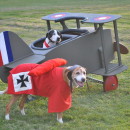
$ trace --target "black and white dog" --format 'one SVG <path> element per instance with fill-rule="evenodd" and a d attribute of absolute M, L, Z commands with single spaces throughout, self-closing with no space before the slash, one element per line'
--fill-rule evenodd
<path fill-rule="evenodd" d="M 55 44 L 59 44 L 62 40 L 62 36 L 60 32 L 56 30 L 51 30 L 46 34 L 46 38 L 44 42 L 43 43 L 43 48 L 47 48 L 57 45 Z"/>

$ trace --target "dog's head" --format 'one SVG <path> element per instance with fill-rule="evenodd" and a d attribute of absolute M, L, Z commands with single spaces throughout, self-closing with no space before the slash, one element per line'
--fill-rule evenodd
<path fill-rule="evenodd" d="M 74 65 L 74 66 L 68 68 L 68 72 L 67 75 L 69 80 L 72 81 L 73 85 L 77 87 L 83 87 L 85 82 L 86 82 L 86 68 L 83 67 L 78 65 Z"/>
<path fill-rule="evenodd" d="M 46 35 L 46 39 L 47 37 L 49 41 L 54 45 L 55 45 L 62 41 L 62 36 L 60 32 L 56 30 L 50 30 Z"/>

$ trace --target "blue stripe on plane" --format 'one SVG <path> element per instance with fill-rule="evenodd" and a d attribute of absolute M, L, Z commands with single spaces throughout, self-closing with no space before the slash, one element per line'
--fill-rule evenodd
<path fill-rule="evenodd" d="M 4 33 L 3 31 L 4 35 L 5 43 L 7 51 L 8 57 L 9 62 L 13 61 L 13 55 L 12 51 L 9 37 L 8 32 L 9 31 L 5 31 Z"/>

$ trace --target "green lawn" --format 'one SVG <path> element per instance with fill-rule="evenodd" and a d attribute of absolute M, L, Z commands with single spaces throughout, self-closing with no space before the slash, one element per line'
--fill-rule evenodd
<path fill-rule="evenodd" d="M 9 99 L 10 95 L 6 95 L 0 96 L 0 130 L 63 130 L 125 130 L 130 130 L 130 69 L 128 70 L 121 73 L 122 74 L 117 75 L 119 80 L 119 86 L 117 90 L 109 92 L 103 92 L 102 85 L 95 83 L 88 82 L 91 88 L 89 92 L 85 87 L 80 89 L 76 89 L 73 94 L 73 104 L 72 108 L 64 113 L 64 124 L 60 124 L 56 122 L 56 114 L 47 114 L 47 99 L 38 96 L 36 100 L 27 104 L 26 105 L 26 116 L 21 116 L 17 104 L 13 108 L 11 114 L 12 120 L 8 121 L 5 121 L 4 118 L 5 107 Z M 39 38 L 44 36 L 47 31 L 46 22 L 41 20 L 41 17 L 52 13 L 61 12 L 101 13 L 108 14 L 117 14 L 122 15 L 122 18 L 118 20 L 118 26 L 120 41 L 130 49 L 130 0 L 74 0 L 11 0 L 0 0 L 0 32 L 8 30 L 16 33 L 28 43 L 28 44 Z M 130 67 L 130 53 L 126 55 L 122 55 L 123 64 L 124 64 Z M 0 82 L 0 90 L 5 89 L 7 84 Z M 74 26 L 73 21 L 69 21 L 68 25 L 73 28 Z M 53 28 L 60 29 L 60 26 L 57 24 L 53 24 Z M 111 23 L 105 25 L 106 28 L 112 28 Z M 90 26 L 89 24 L 85 24 L 82 26 Z"/>

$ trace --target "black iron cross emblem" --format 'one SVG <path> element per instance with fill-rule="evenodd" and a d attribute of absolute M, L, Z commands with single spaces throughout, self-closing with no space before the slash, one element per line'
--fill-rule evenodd
<path fill-rule="evenodd" d="M 28 75 L 25 79 L 24 76 L 25 75 L 19 75 L 20 79 L 17 79 L 17 84 L 21 83 L 21 84 L 20 88 L 25 87 L 27 87 L 25 82 L 29 82 L 28 77 Z"/>

